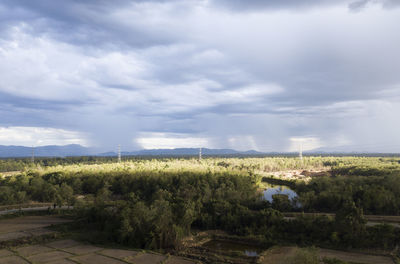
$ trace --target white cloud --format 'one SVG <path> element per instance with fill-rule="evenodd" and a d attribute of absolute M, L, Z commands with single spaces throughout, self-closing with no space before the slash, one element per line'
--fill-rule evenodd
<path fill-rule="evenodd" d="M 301 148 L 303 151 L 312 150 L 318 148 L 323 146 L 323 145 L 320 139 L 316 137 L 293 137 L 291 138 L 290 139 L 291 143 L 290 148 L 286 151 L 294 152 L 298 152 Z"/>
<path fill-rule="evenodd" d="M 163 149 L 184 148 L 191 148 L 210 147 L 209 140 L 206 138 L 189 136 L 184 134 L 172 133 L 144 133 L 138 138 L 134 139 L 142 148 L 147 149 Z"/>
<path fill-rule="evenodd" d="M 84 135 L 78 132 L 60 129 L 51 128 L 35 127 L 0 127 L 0 145 L 10 145 L 33 146 L 58 145 L 79 144 L 84 146 L 88 145 Z"/>

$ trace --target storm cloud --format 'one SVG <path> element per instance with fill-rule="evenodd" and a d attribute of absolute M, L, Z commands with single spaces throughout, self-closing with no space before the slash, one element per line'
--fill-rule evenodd
<path fill-rule="evenodd" d="M 7 141 L 7 133 L 25 133 L 33 136 L 22 141 L 24 145 L 61 144 L 73 142 L 108 150 L 120 144 L 127 150 L 154 147 L 199 147 L 254 149 L 265 151 L 285 151 L 297 149 L 298 141 L 304 140 L 305 149 L 343 147 L 350 151 L 373 151 L 400 152 L 400 127 L 397 114 L 400 110 L 400 22 L 400 10 L 396 1 L 387 0 L 377 1 L 238 1 L 211 0 L 139 1 L 91 1 L 7 0 L 0 2 L 0 127 L 3 131 L 0 144 L 13 144 L 11 135 Z"/>

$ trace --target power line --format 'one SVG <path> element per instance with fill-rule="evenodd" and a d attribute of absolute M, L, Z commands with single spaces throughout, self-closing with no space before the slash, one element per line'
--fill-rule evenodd
<path fill-rule="evenodd" d="M 300 143 L 299 156 L 300 160 L 303 160 L 303 153 L 302 155 L 303 149 L 303 143 L 301 140 Z"/>

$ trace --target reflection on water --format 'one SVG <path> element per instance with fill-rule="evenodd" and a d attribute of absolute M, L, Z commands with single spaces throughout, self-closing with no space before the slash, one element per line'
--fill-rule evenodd
<path fill-rule="evenodd" d="M 268 188 L 263 191 L 263 195 L 264 199 L 270 202 L 274 201 L 273 200 L 273 195 L 278 194 L 288 195 L 289 200 L 292 200 L 298 196 L 296 192 L 292 190 L 288 187 L 283 185 L 269 185 L 266 187 Z"/>
<path fill-rule="evenodd" d="M 244 255 L 252 257 L 257 257 L 264 249 L 256 246 L 239 243 L 232 242 L 228 241 L 215 240 L 211 240 L 203 244 L 202 246 L 209 249 L 219 251 L 238 251 L 243 253 Z"/>

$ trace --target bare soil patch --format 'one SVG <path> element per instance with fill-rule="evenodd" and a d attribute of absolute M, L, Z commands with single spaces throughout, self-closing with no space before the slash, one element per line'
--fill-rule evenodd
<path fill-rule="evenodd" d="M 18 254 L 24 257 L 26 257 L 37 254 L 48 252 L 53 250 L 54 249 L 45 246 L 39 245 L 34 245 L 30 246 L 18 248 L 15 250 L 19 253 Z"/>
<path fill-rule="evenodd" d="M 267 177 L 271 177 L 276 179 L 289 180 L 301 180 L 307 182 L 311 180 L 314 177 L 331 176 L 330 172 L 326 169 L 327 170 L 287 170 L 283 171 L 259 172 L 261 176 Z"/>
<path fill-rule="evenodd" d="M 268 250 L 261 254 L 260 258 L 258 259 L 258 263 L 263 264 L 285 264 L 288 257 L 291 257 L 295 255 L 297 248 L 295 247 L 275 247 Z"/>
<path fill-rule="evenodd" d="M 87 264 L 121 264 L 125 263 L 125 262 L 111 258 L 104 256 L 96 254 L 88 254 L 90 255 L 85 255 L 72 258 L 74 260 L 80 262 L 78 263 Z"/>
<path fill-rule="evenodd" d="M 117 249 L 106 249 L 100 252 L 99 253 L 103 255 L 115 258 L 124 259 L 124 258 L 136 256 L 139 252 L 138 251 L 134 251 Z"/>
<path fill-rule="evenodd" d="M 368 264 L 377 264 L 375 263 L 384 264 L 394 264 L 393 260 L 389 257 L 385 256 L 381 256 L 366 254 L 341 251 L 326 249 L 319 249 L 319 255 L 322 259 L 324 257 L 331 258 L 335 258 L 344 261 L 357 263 Z"/>
<path fill-rule="evenodd" d="M 27 203 L 18 204 L 8 205 L 4 205 L 0 206 L 0 212 L 15 209 L 33 208 L 42 207 L 52 207 L 53 205 L 53 203 L 46 203 L 34 202 L 31 202 Z"/>
<path fill-rule="evenodd" d="M 0 264 L 30 264 L 27 261 L 20 257 L 16 256 L 9 256 L 11 257 L 0 258 Z"/>
<path fill-rule="evenodd" d="M 80 245 L 64 249 L 64 251 L 66 251 L 73 254 L 78 255 L 88 254 L 91 253 L 102 250 L 103 249 L 95 246 L 82 244 Z"/>
<path fill-rule="evenodd" d="M 65 252 L 59 251 L 51 251 L 53 252 L 49 252 L 35 255 L 28 257 L 29 260 L 35 263 L 46 263 L 51 261 L 55 261 L 73 256 L 74 255 Z"/>
<path fill-rule="evenodd" d="M 166 256 L 153 254 L 146 253 L 142 253 L 132 258 L 128 258 L 127 260 L 132 263 L 137 264 L 156 264 L 160 263 L 166 259 Z"/>
<path fill-rule="evenodd" d="M 74 264 L 78 263 L 83 264 L 121 264 L 125 263 L 140 264 L 159 264 L 163 263 L 170 264 L 196 264 L 197 262 L 174 256 L 167 256 L 155 253 L 147 253 L 131 250 L 104 248 L 98 247 L 88 244 L 83 244 L 74 240 L 65 239 L 41 244 L 12 248 L 12 250 L 2 249 L 0 251 L 0 264 L 21 264 L 32 263 L 39 264 L 43 263 L 50 264 Z"/>
<path fill-rule="evenodd" d="M 391 225 L 395 227 L 400 227 L 400 216 L 377 215 L 364 215 L 367 221 L 367 226 L 373 226 L 385 223 Z M 335 218 L 335 214 L 333 213 L 307 213 L 289 212 L 285 212 L 283 213 L 285 221 L 286 220 L 292 220 L 301 215 L 306 216 L 316 217 L 321 216 L 326 216 L 331 218 Z"/>
<path fill-rule="evenodd" d="M 68 248 L 80 245 L 82 244 L 74 240 L 69 240 L 69 239 L 67 240 L 60 240 L 52 242 L 46 244 L 46 246 L 58 249 L 61 249 Z"/>
<path fill-rule="evenodd" d="M 62 259 L 61 260 L 51 261 L 53 262 L 48 262 L 45 264 L 75 264 L 77 263 L 67 259 Z"/>
<path fill-rule="evenodd" d="M 165 263 L 168 264 L 195 264 L 195 262 L 181 258 L 173 256 L 170 256 Z"/>
<path fill-rule="evenodd" d="M 25 216 L 21 217 L 0 220 L 0 234 L 15 232 L 37 229 L 57 224 L 65 223 L 71 221 L 66 219 L 55 216 Z"/>
<path fill-rule="evenodd" d="M 38 228 L 40 229 L 35 229 L 24 231 L 27 233 L 33 236 L 38 236 L 52 234 L 56 232 L 45 228 Z"/>
<path fill-rule="evenodd" d="M 0 252 L 0 257 L 3 257 L 13 255 L 13 252 L 10 251 L 6 249 L 1 249 Z"/>
<path fill-rule="evenodd" d="M 12 233 L 8 233 L 0 234 L 0 242 L 8 241 L 9 240 L 13 240 L 25 237 L 27 237 L 31 236 L 30 234 L 22 232 L 10 232 Z"/>
<path fill-rule="evenodd" d="M 400 216 L 396 216 L 378 215 L 365 215 L 365 216 L 368 221 L 379 222 L 387 222 L 396 223 L 400 223 Z"/>

